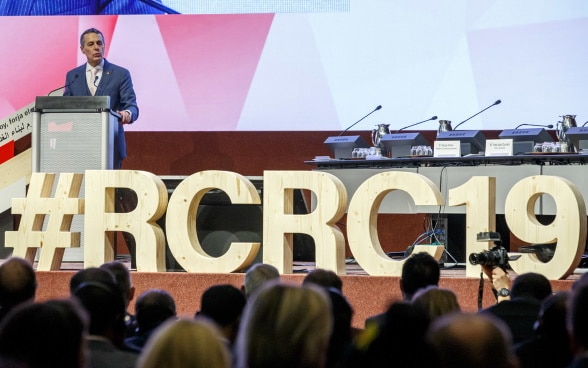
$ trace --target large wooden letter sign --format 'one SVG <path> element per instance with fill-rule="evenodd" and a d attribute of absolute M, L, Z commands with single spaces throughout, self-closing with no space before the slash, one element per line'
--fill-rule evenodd
<path fill-rule="evenodd" d="M 186 178 L 175 190 L 168 203 L 166 188 L 162 180 L 146 171 L 86 171 L 86 199 L 77 198 L 83 177 L 76 174 L 61 174 L 54 198 L 50 196 L 55 175 L 37 173 L 33 174 L 27 199 L 13 199 L 13 213 L 22 214 L 19 231 L 6 231 L 6 245 L 14 248 L 14 254 L 32 261 L 38 248 L 43 247 L 37 270 L 59 269 L 65 247 L 79 246 L 79 234 L 69 232 L 73 215 L 85 213 L 85 267 L 96 266 L 113 259 L 113 231 L 126 231 L 136 238 L 137 270 L 151 272 L 165 271 L 165 234 L 155 222 L 167 211 L 166 224 L 168 245 L 177 262 L 188 272 L 227 273 L 242 269 L 251 263 L 260 249 L 260 243 L 233 243 L 227 252 L 219 257 L 212 257 L 204 251 L 197 237 L 196 219 L 198 206 L 206 191 L 217 188 L 224 191 L 234 204 L 261 204 L 259 194 L 251 182 L 239 174 L 221 171 L 203 171 Z M 292 273 L 294 232 L 313 236 L 316 246 L 316 266 L 344 274 L 344 236 L 335 224 L 344 215 L 347 195 L 343 182 L 331 174 L 311 171 L 265 171 L 264 177 L 263 220 L 263 261 L 276 266 L 281 273 Z M 505 209 L 507 223 L 512 233 L 525 242 L 545 244 L 558 242 L 551 261 L 543 262 L 533 255 L 525 254 L 511 264 L 516 273 L 537 272 L 551 279 L 565 278 L 579 265 L 587 237 L 586 205 L 578 189 L 568 180 L 552 176 L 532 176 L 519 181 L 507 195 Z M 433 182 L 422 175 L 398 171 L 376 174 L 360 185 L 349 204 L 347 219 L 347 232 L 350 249 L 361 267 L 370 275 L 400 276 L 403 261 L 394 261 L 384 254 L 377 235 L 377 218 L 382 199 L 391 191 L 402 190 L 409 194 L 417 205 L 440 206 L 444 203 L 442 195 Z M 448 191 L 449 206 L 466 206 L 466 253 L 481 252 L 494 244 L 475 241 L 477 233 L 495 231 L 496 179 L 492 177 L 472 177 L 467 183 Z M 550 225 L 541 225 L 534 214 L 535 203 L 541 195 L 552 195 L 557 205 L 556 218 Z M 114 194 L 117 187 L 131 188 L 138 196 L 138 206 L 130 213 L 114 213 Z M 316 204 L 310 214 L 293 214 L 293 193 L 295 189 L 310 190 L 316 198 Z M 473 278 L 479 275 L 479 267 L 467 264 L 466 275 Z M 46 214 L 50 217 L 46 231 L 41 231 Z"/>

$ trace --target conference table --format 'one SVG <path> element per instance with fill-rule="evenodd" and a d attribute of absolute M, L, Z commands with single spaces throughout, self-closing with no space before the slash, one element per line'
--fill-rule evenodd
<path fill-rule="evenodd" d="M 327 172 L 339 178 L 345 186 L 348 194 L 348 201 L 352 198 L 355 192 L 364 181 L 376 174 L 388 171 L 397 171 L 418 173 L 433 181 L 446 199 L 448 191 L 465 183 L 474 176 L 490 176 L 496 178 L 496 214 L 504 214 L 505 198 L 514 184 L 527 177 L 541 175 L 558 176 L 569 180 L 577 186 L 585 201 L 588 197 L 588 154 L 555 153 L 553 154 L 529 154 L 510 156 L 425 157 L 382 158 L 373 160 L 359 159 L 334 159 L 305 161 L 306 164 L 314 166 L 313 170 L 320 172 Z M 379 213 L 432 213 L 461 214 L 465 213 L 465 206 L 426 206 L 416 206 L 410 196 L 405 192 L 397 190 L 386 195 L 379 209 Z M 555 203 L 550 195 L 543 195 L 536 201 L 535 210 L 536 215 L 555 215 L 557 210 Z"/>

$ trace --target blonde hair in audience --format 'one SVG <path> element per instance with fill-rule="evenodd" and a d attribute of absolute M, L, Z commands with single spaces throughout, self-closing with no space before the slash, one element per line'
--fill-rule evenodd
<path fill-rule="evenodd" d="M 329 339 L 332 327 L 332 317 L 330 309 L 330 302 L 324 291 L 314 285 L 300 286 L 270 282 L 259 290 L 245 308 L 241 326 L 236 344 L 236 366 L 240 368 L 271 368 L 276 367 L 295 368 L 303 368 L 324 367 Z"/>
<path fill-rule="evenodd" d="M 414 294 L 412 301 L 413 304 L 421 308 L 429 317 L 432 321 L 439 317 L 449 313 L 462 311 L 461 309 L 456 296 L 454 292 L 448 289 L 439 288 L 435 286 L 431 286 L 426 288 L 421 289 Z"/>
<path fill-rule="evenodd" d="M 218 330 L 213 323 L 202 318 L 197 320 L 182 319 L 169 321 L 160 326 L 150 338 L 141 355 L 137 364 L 137 368 L 229 368 L 231 364 L 230 354 Z"/>

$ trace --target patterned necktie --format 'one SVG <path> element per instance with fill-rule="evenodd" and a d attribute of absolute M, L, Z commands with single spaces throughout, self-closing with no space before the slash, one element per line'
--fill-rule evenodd
<path fill-rule="evenodd" d="M 91 74 L 90 89 L 91 95 L 95 95 L 95 94 L 97 87 L 97 77 L 98 69 L 96 68 L 91 68 Z"/>

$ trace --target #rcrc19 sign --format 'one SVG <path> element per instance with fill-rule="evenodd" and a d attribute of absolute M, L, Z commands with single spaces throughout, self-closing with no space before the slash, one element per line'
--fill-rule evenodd
<path fill-rule="evenodd" d="M 90 170 L 85 173 L 85 198 L 78 198 L 83 174 L 61 174 L 54 197 L 50 197 L 55 178 L 55 174 L 33 173 L 26 199 L 12 199 L 13 213 L 22 215 L 18 231 L 6 231 L 6 246 L 14 248 L 13 255 L 33 260 L 37 248 L 42 248 L 37 270 L 54 270 L 60 268 L 64 248 L 80 246 L 80 233 L 69 232 L 73 216 L 84 214 L 84 267 L 97 266 L 114 258 L 113 242 L 115 230 L 131 233 L 136 239 L 136 265 L 139 272 L 165 272 L 165 236 L 174 259 L 188 272 L 209 273 L 229 273 L 244 268 L 252 262 L 260 248 L 260 243 L 232 243 L 228 251 L 220 257 L 209 256 L 202 248 L 197 237 L 196 220 L 198 205 L 207 191 L 217 188 L 225 192 L 233 204 L 262 204 L 257 190 L 247 178 L 237 173 L 222 171 L 204 171 L 193 174 L 179 184 L 169 199 L 163 180 L 148 172 L 121 170 Z M 316 267 L 333 270 L 339 274 L 345 274 L 345 254 L 344 236 L 335 224 L 344 215 L 347 204 L 347 193 L 342 182 L 330 173 L 309 171 L 265 171 L 264 176 L 263 213 L 263 262 L 276 266 L 281 273 L 292 273 L 293 255 L 292 234 L 301 233 L 313 236 L 316 246 Z M 552 176 L 532 176 L 523 179 L 513 186 L 505 201 L 505 217 L 511 232 L 525 243 L 558 243 L 553 258 L 548 262 L 542 262 L 534 254 L 525 254 L 510 264 L 516 273 L 538 272 L 553 280 L 567 277 L 579 265 L 586 241 L 586 213 L 585 202 L 574 184 L 563 178 Z M 382 250 L 377 234 L 378 209 L 384 197 L 391 191 L 402 190 L 409 194 L 417 205 L 446 205 L 438 187 L 428 178 L 416 173 L 389 171 L 372 176 L 359 187 L 350 202 L 347 212 L 347 236 L 350 248 L 359 265 L 370 275 L 400 276 L 404 260 L 392 260 Z M 493 244 L 476 241 L 476 233 L 495 231 L 495 177 L 473 177 L 461 186 L 448 190 L 448 206 L 466 206 L 466 254 L 487 250 Z M 557 206 L 557 216 L 551 224 L 543 225 L 538 222 L 533 211 L 535 202 L 543 193 L 552 196 Z M 137 193 L 138 205 L 132 212 L 114 214 L 114 190 L 118 187 L 130 188 Z M 296 188 L 312 191 L 316 197 L 316 206 L 310 214 L 293 214 L 293 192 Z M 467 264 L 466 272 L 467 277 L 479 277 L 480 267 Z M 155 222 L 166 212 L 166 235 Z M 46 227 L 43 231 L 43 218 L 49 216 Z"/>

